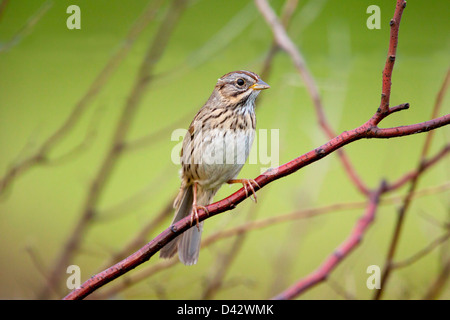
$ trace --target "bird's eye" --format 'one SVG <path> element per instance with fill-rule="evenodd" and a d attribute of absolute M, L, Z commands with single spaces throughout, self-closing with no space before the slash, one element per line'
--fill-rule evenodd
<path fill-rule="evenodd" d="M 244 79 L 240 78 L 235 82 L 240 86 L 243 86 L 245 82 Z"/>

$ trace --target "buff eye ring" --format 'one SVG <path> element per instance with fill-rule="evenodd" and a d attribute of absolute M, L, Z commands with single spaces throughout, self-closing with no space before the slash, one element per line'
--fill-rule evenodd
<path fill-rule="evenodd" d="M 244 79 L 240 78 L 236 81 L 236 82 L 238 86 L 243 86 L 245 83 Z"/>

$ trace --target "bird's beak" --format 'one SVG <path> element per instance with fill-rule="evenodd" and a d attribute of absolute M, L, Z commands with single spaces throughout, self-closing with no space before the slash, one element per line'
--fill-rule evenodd
<path fill-rule="evenodd" d="M 260 78 L 257 83 L 256 83 L 249 87 L 254 90 L 262 90 L 270 88 L 270 86 L 262 80 Z"/>

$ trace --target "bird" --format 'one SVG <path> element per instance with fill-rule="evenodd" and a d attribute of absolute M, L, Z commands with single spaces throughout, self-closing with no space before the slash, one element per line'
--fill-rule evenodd
<path fill-rule="evenodd" d="M 270 88 L 255 72 L 240 70 L 227 73 L 218 79 L 213 91 L 209 98 L 193 119 L 184 137 L 180 154 L 181 166 L 180 175 L 181 183 L 179 192 L 174 202 L 175 213 L 171 225 L 190 215 L 190 219 L 192 227 L 169 242 L 160 251 L 160 258 L 170 258 L 178 252 L 179 260 L 186 265 L 195 265 L 198 261 L 203 223 L 198 221 L 198 210 L 202 209 L 208 212 L 206 206 L 212 202 L 214 196 L 223 184 L 241 183 L 247 195 L 251 192 L 256 203 L 255 187 L 260 187 L 254 179 L 236 179 L 247 159 L 255 136 L 256 125 L 255 106 L 255 100 L 261 91 Z"/>

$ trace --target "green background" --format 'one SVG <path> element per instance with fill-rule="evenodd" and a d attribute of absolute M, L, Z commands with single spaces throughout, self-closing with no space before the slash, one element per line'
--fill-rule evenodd
<path fill-rule="evenodd" d="M 31 30 L 16 44 L 0 55 L 0 176 L 16 162 L 30 154 L 59 127 L 123 40 L 132 24 L 144 9 L 149 1 L 87 0 L 57 0 Z M 73 130 L 50 153 L 50 159 L 58 159 L 88 138 L 83 149 L 50 165 L 38 165 L 17 177 L 0 199 L 0 299 L 35 299 L 45 282 L 45 278 L 78 220 L 84 199 L 111 141 L 113 131 L 133 83 L 143 56 L 169 6 L 168 1 L 132 48 L 126 58 L 85 112 Z M 130 141 L 157 131 L 177 121 L 184 129 L 212 91 L 217 78 L 232 70 L 247 69 L 259 73 L 272 42 L 272 33 L 251 1 L 198 0 L 190 2 L 171 37 L 165 53 L 156 68 L 156 76 L 146 93 L 126 138 Z M 355 128 L 369 119 L 379 106 L 381 87 L 381 72 L 384 66 L 389 38 L 389 21 L 393 16 L 395 1 L 300 1 L 287 31 L 302 52 L 320 90 L 326 114 L 336 133 Z M 164 131 L 155 142 L 121 156 L 101 196 L 98 207 L 98 219 L 90 224 L 72 263 L 81 267 L 82 282 L 98 272 L 108 258 L 126 243 L 167 204 L 179 188 L 178 167 L 170 161 L 171 150 L 178 143 L 170 140 L 170 131 Z M 270 298 L 317 268 L 349 234 L 364 209 L 360 208 L 280 224 L 248 233 L 223 280 L 223 287 L 211 298 L 226 299 L 261 299 Z M 402 18 L 398 51 L 393 77 L 391 105 L 409 102 L 411 107 L 384 120 L 381 127 L 411 124 L 428 120 L 437 94 L 449 65 L 449 2 L 410 0 Z M 364 200 L 345 174 L 335 154 L 269 185 L 258 193 L 258 205 L 247 199 L 233 211 L 206 220 L 204 236 L 241 224 L 251 215 L 255 219 L 271 217 L 302 209 Z M 318 125 L 310 98 L 300 77 L 286 54 L 280 51 L 274 59 L 270 78 L 264 79 L 272 88 L 262 93 L 257 110 L 257 129 L 279 129 L 280 165 L 328 141 Z M 383 265 L 396 218 L 398 204 L 380 206 L 376 218 L 359 247 L 332 272 L 330 280 L 315 287 L 300 298 L 343 299 L 342 292 L 360 299 L 370 299 L 374 292 L 366 287 L 367 266 Z M 202 249 L 198 266 L 186 267 L 180 264 L 146 279 L 113 297 L 120 299 L 200 299 L 206 284 L 220 264 L 218 259 L 230 250 L 234 238 L 227 238 Z M 425 134 L 387 140 L 362 140 L 345 147 L 356 170 L 372 189 L 383 179 L 394 181 L 417 166 Z M 445 231 L 435 221 L 443 223 L 449 219 L 449 189 L 415 200 L 405 222 L 396 260 L 407 259 Z M 385 299 L 421 298 L 437 276 L 449 243 L 434 250 L 419 262 L 394 272 L 385 291 Z M 0 21 L 0 42 L 8 42 L 44 2 L 17 0 L 9 3 Z M 426 172 L 418 189 L 440 185 L 450 180 L 450 166 L 447 158 Z M 68 30 L 66 9 L 71 3 L 81 7 L 81 30 Z M 381 30 L 368 30 L 366 8 L 373 3 L 381 8 Z M 450 139 L 447 127 L 436 130 L 430 155 L 435 154 Z M 262 164 L 247 164 L 239 177 L 253 178 L 259 175 Z M 137 194 L 141 196 L 114 213 L 106 210 Z M 219 200 L 237 190 L 238 186 L 224 186 L 214 199 Z M 170 224 L 169 216 L 147 239 L 150 240 Z M 159 263 L 159 258 L 154 258 L 129 274 Z M 283 1 L 270 1 L 277 13 L 281 12 Z M 441 115 L 449 112 L 449 97 L 444 100 Z M 439 298 L 450 299 L 448 287 Z M 64 287 L 57 299 L 70 292 Z M 406 186 L 396 193 L 406 193 Z"/>

